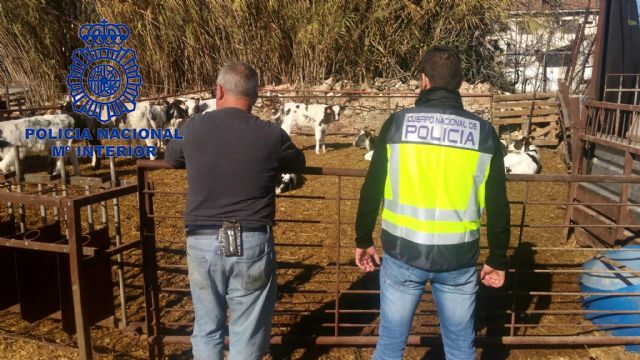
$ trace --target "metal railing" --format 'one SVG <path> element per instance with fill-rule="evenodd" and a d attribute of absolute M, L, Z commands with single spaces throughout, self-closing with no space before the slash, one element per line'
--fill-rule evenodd
<path fill-rule="evenodd" d="M 570 175 L 507 175 L 511 197 L 512 223 L 512 238 L 509 254 L 511 261 L 505 286 L 500 289 L 480 288 L 477 307 L 477 343 L 574 345 L 579 344 L 640 344 L 640 336 L 613 337 L 602 332 L 584 317 L 596 312 L 582 308 L 580 299 L 601 294 L 580 291 L 578 275 L 590 271 L 582 269 L 582 263 L 608 247 L 583 248 L 567 243 L 563 230 L 624 229 L 637 230 L 637 224 L 564 224 L 567 209 L 585 206 L 631 206 L 627 203 L 572 203 L 568 200 L 570 185 L 578 182 L 599 183 L 605 182 L 640 183 L 639 177 Z M 363 274 L 353 263 L 353 228 L 358 192 L 365 170 L 317 168 L 307 168 L 303 173 L 323 189 L 322 193 L 300 191 L 279 196 L 277 225 L 274 230 L 278 263 L 279 297 L 273 319 L 272 343 L 297 345 L 372 345 L 376 344 L 379 313 L 379 293 L 377 272 Z M 175 180 L 169 188 L 157 185 L 166 182 L 153 180 L 153 170 L 169 168 L 163 161 L 138 161 L 138 174 L 141 233 L 143 246 L 149 358 L 162 358 L 166 344 L 188 344 L 193 321 L 186 267 L 184 233 L 170 229 L 182 229 L 182 207 L 185 192 L 176 190 Z M 409 345 L 431 344 L 439 341 L 439 324 L 430 287 L 428 285 L 413 322 Z M 612 310 L 597 310 L 600 315 L 621 314 L 640 314 L 640 309 L 626 311 Z M 601 328 L 640 328 L 640 324 L 604 324 Z M 481 240 L 481 259 L 485 259 L 488 249 L 487 240 Z M 606 294 L 611 297 L 640 295 L 621 291 Z M 623 270 L 608 270 L 601 272 L 616 274 Z M 171 179 L 181 170 L 161 170 L 172 172 Z M 484 228 L 482 238 L 487 238 Z"/>
<path fill-rule="evenodd" d="M 119 265 L 123 254 L 140 248 L 140 240 L 135 240 L 124 242 L 120 236 L 118 206 L 110 215 L 108 203 L 136 193 L 137 185 L 110 186 L 99 179 L 75 177 L 69 179 L 45 175 L 25 176 L 24 182 L 18 174 L 9 184 L 2 186 L 10 191 L 0 191 L 0 202 L 7 206 L 0 223 L 0 287 L 0 310 L 18 308 L 23 319 L 30 322 L 38 321 L 59 313 L 63 330 L 69 334 L 76 334 L 80 359 L 90 359 L 94 356 L 89 327 L 99 323 L 124 329 L 127 319 L 124 283 L 121 267 L 116 269 L 119 274 L 119 297 L 114 294 L 116 282 L 113 275 L 113 267 Z M 121 306 L 119 320 L 115 319 L 117 298 Z M 21 192 L 10 190 L 17 187 Z"/>

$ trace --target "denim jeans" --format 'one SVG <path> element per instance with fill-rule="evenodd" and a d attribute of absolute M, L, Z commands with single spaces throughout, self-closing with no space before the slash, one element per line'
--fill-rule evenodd
<path fill-rule="evenodd" d="M 401 360 L 411 327 L 414 314 L 427 282 L 431 282 L 432 292 L 440 322 L 440 328 L 447 360 L 460 359 L 475 359 L 474 336 L 474 318 L 475 298 L 478 287 L 476 269 L 472 267 L 448 272 L 429 272 L 406 264 L 389 256 L 384 256 L 380 270 L 381 314 L 379 338 L 373 359 L 378 360 Z"/>
<path fill-rule="evenodd" d="M 261 359 L 269 346 L 272 316 L 277 295 L 277 284 L 275 274 L 275 257 L 272 233 L 254 232 L 243 232 L 243 257 L 226 257 L 222 255 L 217 235 L 187 235 L 187 252 L 188 270 L 192 299 L 195 312 L 195 323 L 191 339 L 194 358 L 198 360 L 222 360 L 227 309 L 229 307 L 229 360 Z"/>

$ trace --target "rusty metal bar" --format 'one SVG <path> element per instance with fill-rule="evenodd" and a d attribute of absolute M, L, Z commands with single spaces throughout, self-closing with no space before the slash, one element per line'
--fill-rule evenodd
<path fill-rule="evenodd" d="M 116 260 L 118 263 L 118 280 L 120 296 L 122 326 L 126 328 L 127 324 L 127 314 L 126 303 L 125 286 L 124 269 L 122 265 L 120 265 L 123 261 L 122 253 L 118 253 Z M 119 197 L 115 197 L 113 200 L 113 205 L 114 227 L 116 248 L 121 247 L 122 243 L 122 236 L 120 212 L 120 206 Z M 115 160 L 112 156 L 109 160 L 110 172 L 110 184 L 112 188 L 118 187 L 118 181 L 115 164 Z M 131 244 L 138 244 L 138 242 L 134 242 Z M 106 200 L 104 203 L 106 209 Z"/>
<path fill-rule="evenodd" d="M 520 181 L 543 182 L 574 182 L 597 183 L 640 183 L 640 177 L 636 176 L 612 175 L 562 175 L 540 174 L 531 175 L 527 174 L 507 174 L 506 177 L 508 181 Z"/>
<path fill-rule="evenodd" d="M 618 103 L 602 101 L 586 100 L 585 105 L 589 107 L 604 110 L 611 110 L 636 112 L 640 112 L 640 105 Z"/>
<path fill-rule="evenodd" d="M 87 208 L 87 217 L 88 229 L 91 233 L 94 229 L 94 227 L 93 210 L 92 205 L 88 205 Z M 85 195 L 91 195 L 91 190 L 89 186 L 85 186 Z"/>
<path fill-rule="evenodd" d="M 0 237 L 0 246 L 7 247 L 24 249 L 49 252 L 56 253 L 69 253 L 70 250 L 69 245 L 65 244 L 53 243 L 48 243 L 37 241 L 30 241 L 19 239 L 12 239 Z M 97 248 L 87 247 L 83 247 L 83 254 L 87 256 L 95 256 L 97 252 Z"/>
<path fill-rule="evenodd" d="M 119 255 L 123 253 L 133 249 L 137 249 L 141 248 L 142 241 L 140 240 L 135 240 L 122 245 L 120 245 L 110 249 L 104 251 L 105 254 L 110 257 L 114 255 Z M 122 260 L 117 260 L 118 264 L 122 262 Z M 122 288 L 124 291 L 124 284 Z M 121 297 L 122 295 L 124 292 L 122 292 Z M 124 323 L 124 318 L 123 321 Z"/>
<path fill-rule="evenodd" d="M 142 260 L 144 265 L 143 270 L 145 307 L 146 331 L 149 337 L 148 348 L 149 359 L 163 359 L 163 349 L 162 344 L 158 341 L 153 341 L 161 334 L 160 315 L 159 286 L 157 276 L 157 263 L 155 237 L 155 225 L 153 219 L 147 215 L 153 214 L 153 194 L 144 194 L 140 192 L 149 187 L 148 172 L 143 168 L 137 167 L 137 177 L 138 183 L 135 187 L 138 191 L 138 204 L 140 216 L 140 238 L 142 242 Z"/>
<path fill-rule="evenodd" d="M 607 175 L 568 175 L 560 174 L 556 175 L 548 174 L 538 174 L 534 175 L 524 174 L 506 174 L 507 180 L 512 181 L 549 182 L 576 182 L 599 183 L 640 183 L 640 177 L 635 176 Z M 361 177 L 366 176 L 367 170 L 361 169 L 329 168 L 319 167 L 307 167 L 300 173 L 306 175 L 321 175 L 338 176 Z M 137 168 L 154 169 L 172 169 L 164 160 L 151 160 L 141 159 L 136 162 Z"/>
<path fill-rule="evenodd" d="M 62 195 L 65 199 L 69 194 L 68 187 L 69 181 L 66 170 L 65 165 L 65 160 L 64 156 L 57 159 L 60 166 L 60 174 L 62 185 Z M 63 211 L 63 215 L 64 223 L 67 224 L 65 228 L 65 234 L 67 239 L 71 238 L 70 237 L 69 230 L 69 225 L 68 227 L 67 221 L 69 215 L 67 211 Z M 62 202 L 61 203 L 62 206 Z"/>
<path fill-rule="evenodd" d="M 500 344 L 505 345 L 563 345 L 567 346 L 574 345 L 617 345 L 640 344 L 640 337 L 632 336 L 610 337 L 604 337 L 594 336 L 590 337 L 582 336 L 540 336 L 486 337 L 476 337 L 476 345 Z M 292 345 L 298 347 L 302 346 L 323 345 L 371 346 L 375 346 L 378 341 L 378 336 L 343 336 L 339 337 L 323 336 L 283 336 L 277 335 L 272 337 L 271 344 L 276 345 Z M 410 335 L 406 345 L 413 346 L 438 345 L 442 342 L 440 336 L 428 336 Z M 190 336 L 175 336 L 162 336 L 161 339 L 153 338 L 149 338 L 148 342 L 153 342 L 160 341 L 165 344 L 179 344 L 190 345 Z M 225 338 L 225 343 L 228 343 L 228 338 Z"/>
<path fill-rule="evenodd" d="M 518 227 L 523 226 L 527 228 L 540 228 L 571 227 L 589 228 L 590 227 L 636 227 L 637 224 L 580 224 L 567 225 L 561 224 L 528 224 L 524 225 L 518 224 L 510 224 L 511 227 Z M 328 224 L 333 223 L 329 221 L 302 219 L 277 219 L 278 222 L 285 223 Z M 149 215 L 149 218 L 158 219 L 162 219 L 183 220 L 183 216 L 177 215 Z M 625 205 L 605 203 L 597 205 L 608 206 L 627 206 Z M 342 222 L 343 225 L 351 225 L 356 224 L 353 222 Z M 592 205 L 588 203 L 577 203 L 580 205 Z M 486 223 L 482 223 L 481 226 L 486 227 Z M 551 205 L 557 205 L 556 203 Z"/>
<path fill-rule="evenodd" d="M 530 182 L 526 182 L 524 187 L 523 194 L 523 200 L 521 217 L 520 222 L 520 229 L 519 233 L 518 240 L 516 247 L 520 247 L 524 234 L 526 215 L 526 210 L 529 194 Z M 515 313 L 518 297 L 517 298 L 518 276 L 519 272 L 517 270 L 519 269 L 514 269 L 514 274 L 512 304 L 512 311 L 513 311 L 510 322 L 510 336 L 515 336 L 515 324 L 516 322 Z"/>
<path fill-rule="evenodd" d="M 89 360 L 93 358 L 93 354 L 91 342 L 90 331 L 88 323 L 86 304 L 84 300 L 85 296 L 82 291 L 81 285 L 83 282 L 83 271 L 80 272 L 83 255 L 82 239 L 81 206 L 73 200 L 65 199 L 62 203 L 66 213 L 70 215 L 67 221 L 67 226 L 69 235 L 69 263 L 72 287 L 71 285 L 74 308 L 77 341 L 81 360 Z"/>
<path fill-rule="evenodd" d="M 54 221 L 59 221 L 60 219 L 60 209 L 57 205 L 53 207 Z M 57 198 L 57 185 L 54 184 L 52 194 L 54 198 Z"/>
<path fill-rule="evenodd" d="M 337 189 L 336 198 L 336 237 L 337 241 L 336 258 L 336 283 L 335 304 L 336 314 L 335 312 L 334 323 L 335 326 L 334 331 L 334 336 L 339 336 L 339 323 L 340 295 L 340 273 L 341 237 L 341 209 L 340 205 L 341 187 L 341 178 L 339 175 L 336 180 L 337 180 L 336 189 Z"/>
<path fill-rule="evenodd" d="M 44 205 L 41 205 L 40 208 L 40 212 L 41 222 L 42 226 L 45 226 L 47 223 L 46 209 Z M 42 183 L 38 183 L 38 195 L 43 196 L 43 185 Z"/>
<path fill-rule="evenodd" d="M 629 197 L 631 193 L 631 186 L 627 183 L 623 183 L 621 186 L 619 198 L 619 205 L 621 205 L 618 209 L 617 218 L 617 222 L 624 222 L 630 220 L 626 218 L 625 214 L 628 207 L 624 206 L 629 204 Z M 623 171 L 624 175 L 632 175 L 634 159 L 630 152 L 625 152 L 624 168 Z M 613 239 L 616 243 L 620 239 L 624 239 L 625 228 L 617 228 L 613 233 Z M 640 224 L 636 226 L 640 226 Z"/>
<path fill-rule="evenodd" d="M 103 201 L 136 193 L 137 191 L 137 185 L 132 184 L 101 191 L 97 193 L 90 195 L 86 196 L 80 196 L 73 199 L 80 206 L 86 206 L 102 202 Z"/>
<path fill-rule="evenodd" d="M 20 152 L 18 146 L 14 146 L 13 150 L 15 154 L 15 167 L 17 190 L 18 193 L 22 193 L 24 190 L 23 185 L 23 181 L 22 170 L 20 164 Z M 19 203 L 18 206 L 19 224 L 20 228 L 20 232 L 24 233 L 26 228 L 25 212 L 25 208 L 24 203 Z"/>

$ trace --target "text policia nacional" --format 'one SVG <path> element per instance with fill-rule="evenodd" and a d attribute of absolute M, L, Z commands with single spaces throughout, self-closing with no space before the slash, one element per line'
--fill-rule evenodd
<path fill-rule="evenodd" d="M 125 140 L 130 141 L 154 139 L 156 143 L 168 140 L 183 140 L 178 129 L 137 129 L 98 128 L 96 134 L 97 140 Z M 79 145 L 75 147 L 76 156 L 81 157 L 91 157 L 95 154 L 97 156 L 147 158 L 151 156 L 157 156 L 157 150 L 156 146 L 145 146 L 137 145 L 133 146 L 117 145 Z M 93 137 L 89 129 L 71 128 L 57 130 L 40 128 L 27 128 L 25 131 L 25 136 L 27 140 L 49 140 L 56 141 L 71 140 L 81 142 L 93 140 Z M 67 152 L 74 151 L 71 146 L 58 145 L 51 148 L 51 156 L 56 157 L 64 157 Z"/>

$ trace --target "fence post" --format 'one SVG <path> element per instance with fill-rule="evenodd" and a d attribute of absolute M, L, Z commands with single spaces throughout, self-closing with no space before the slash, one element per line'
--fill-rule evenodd
<path fill-rule="evenodd" d="M 160 317 L 159 288 L 157 277 L 155 226 L 153 219 L 148 216 L 153 213 L 153 194 L 144 192 L 149 189 L 148 173 L 144 167 L 137 167 L 138 195 L 138 202 L 140 217 L 140 236 L 142 243 L 142 251 L 145 307 L 146 327 L 148 338 L 148 349 L 149 359 L 163 359 L 163 350 L 161 334 Z"/>
<path fill-rule="evenodd" d="M 82 264 L 83 258 L 81 212 L 80 207 L 75 204 L 74 200 L 66 198 L 63 202 L 63 208 L 68 217 L 67 226 L 67 231 L 69 238 L 69 261 L 72 293 L 76 326 L 76 333 L 80 356 L 80 360 L 91 360 L 93 353 L 91 342 L 89 327 L 87 323 L 87 313 L 86 309 L 83 305 L 84 295 L 81 290 L 83 282 L 83 273 L 80 269 Z"/>
<path fill-rule="evenodd" d="M 128 322 L 127 317 L 124 271 L 122 254 L 118 254 L 117 258 L 118 264 L 118 273 L 120 292 L 120 297 L 122 317 L 122 322 L 121 327 L 125 328 Z M 115 197 L 113 201 L 114 211 L 114 226 L 116 246 L 121 246 L 121 228 L 119 198 Z M 118 184 L 115 165 L 115 160 L 112 156 L 109 160 L 110 165 L 111 187 L 115 188 Z M 106 208 L 106 201 L 104 207 Z M 140 196 L 139 192 L 138 196 Z"/>
<path fill-rule="evenodd" d="M 339 336 L 339 320 L 340 306 L 339 302 L 340 294 L 340 275 L 341 269 L 340 265 L 341 257 L 341 193 L 341 176 L 337 175 L 337 180 L 336 207 L 337 214 L 336 225 L 337 228 L 336 233 L 337 245 L 336 274 L 336 292 L 335 290 L 336 298 L 335 303 L 334 336 Z"/>

